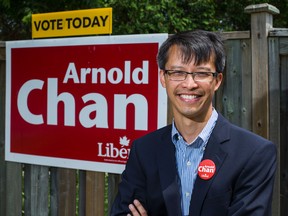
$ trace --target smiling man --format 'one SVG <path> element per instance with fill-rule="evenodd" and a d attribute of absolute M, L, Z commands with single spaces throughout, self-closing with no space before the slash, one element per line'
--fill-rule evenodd
<path fill-rule="evenodd" d="M 276 146 L 271 142 L 257 135 L 229 123 L 212 105 L 213 96 L 220 86 L 223 79 L 223 73 L 225 65 L 225 52 L 220 35 L 212 32 L 197 30 L 178 33 L 168 38 L 161 46 L 157 57 L 160 73 L 161 84 L 165 88 L 172 107 L 173 117 L 173 123 L 134 141 L 131 150 L 129 158 L 119 186 L 119 191 L 111 210 L 111 215 L 156 216 L 164 215 L 175 216 L 249 216 L 271 216 L 271 206 L 274 178 L 276 167 Z"/>

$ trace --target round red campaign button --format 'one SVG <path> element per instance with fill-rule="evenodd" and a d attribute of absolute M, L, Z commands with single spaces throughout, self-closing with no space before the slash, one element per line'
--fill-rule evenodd
<path fill-rule="evenodd" d="M 215 173 L 216 169 L 215 163 L 211 160 L 210 159 L 206 159 L 202 161 L 201 161 L 198 167 L 198 174 L 200 178 L 204 180 L 208 180 L 212 178 Z"/>

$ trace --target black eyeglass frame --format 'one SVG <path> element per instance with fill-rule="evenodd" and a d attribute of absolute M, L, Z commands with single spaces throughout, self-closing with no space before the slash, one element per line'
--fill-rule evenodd
<path fill-rule="evenodd" d="M 167 73 L 169 78 L 172 73 L 173 75 L 173 72 L 186 74 L 185 78 L 182 80 L 173 80 L 176 81 L 182 81 L 186 80 L 186 79 L 189 74 L 192 75 L 193 80 L 195 80 L 194 77 L 195 79 L 195 75 L 199 74 L 203 74 L 208 75 L 206 74 L 211 74 L 213 77 L 214 78 L 218 76 L 219 72 L 215 71 L 215 72 L 189 72 L 178 70 L 172 70 L 162 69 L 166 75 Z"/>

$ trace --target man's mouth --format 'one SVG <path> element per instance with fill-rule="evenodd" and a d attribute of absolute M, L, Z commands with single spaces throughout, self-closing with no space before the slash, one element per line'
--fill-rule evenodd
<path fill-rule="evenodd" d="M 180 97 L 186 100 L 192 100 L 197 98 L 200 96 L 194 95 L 189 95 L 181 94 Z"/>

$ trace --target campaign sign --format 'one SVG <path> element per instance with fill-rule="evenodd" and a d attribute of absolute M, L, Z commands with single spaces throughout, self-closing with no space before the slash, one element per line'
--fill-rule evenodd
<path fill-rule="evenodd" d="M 151 34 L 147 35 L 133 35 L 89 37 L 19 41 L 6 42 L 6 57 L 7 61 L 6 78 L 6 125 L 5 156 L 8 161 L 87 170 L 116 173 L 121 173 L 129 156 L 130 148 L 133 140 L 161 127 L 166 125 L 167 113 L 167 101 L 165 91 L 161 86 L 159 80 L 159 71 L 156 60 L 156 56 L 160 45 L 167 38 L 167 34 Z"/>

